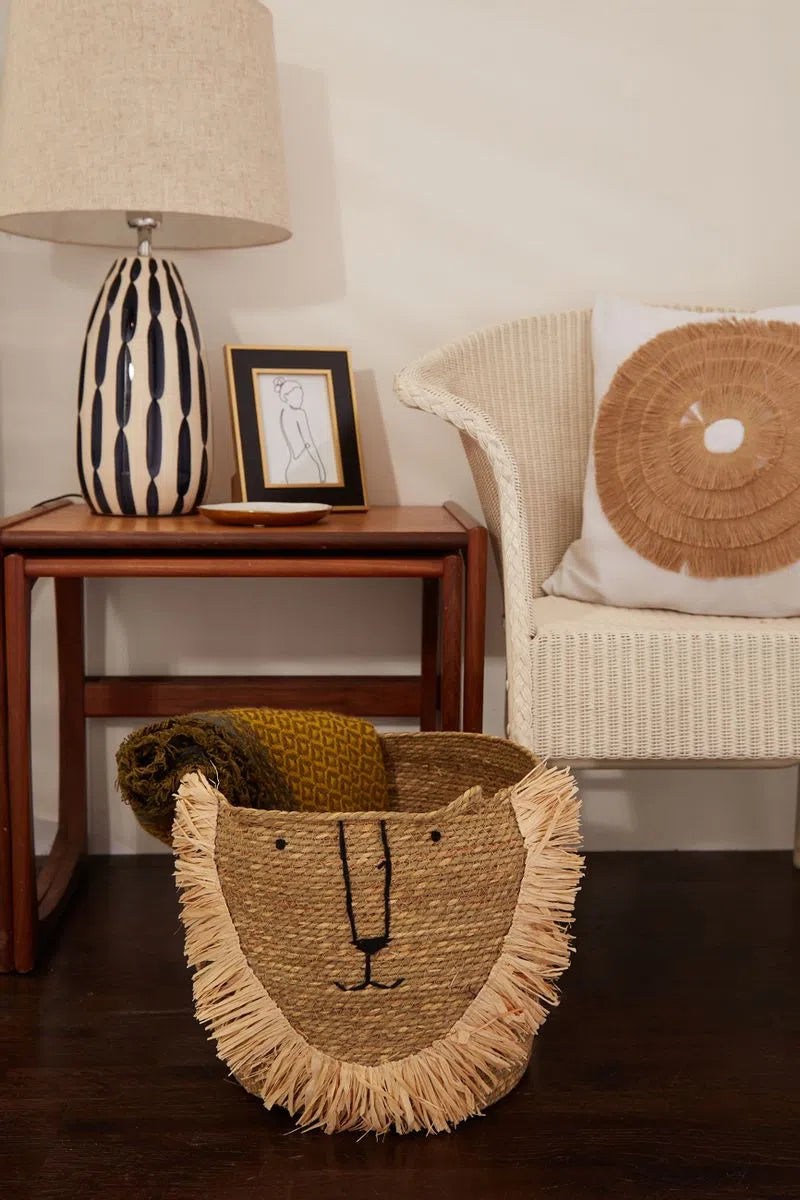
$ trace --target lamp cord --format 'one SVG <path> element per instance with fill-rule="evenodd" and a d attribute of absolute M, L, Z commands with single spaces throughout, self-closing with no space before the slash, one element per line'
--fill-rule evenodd
<path fill-rule="evenodd" d="M 59 500 L 71 498 L 83 499 L 82 493 L 64 493 L 39 501 L 30 507 L 35 508 L 41 507 Z"/>

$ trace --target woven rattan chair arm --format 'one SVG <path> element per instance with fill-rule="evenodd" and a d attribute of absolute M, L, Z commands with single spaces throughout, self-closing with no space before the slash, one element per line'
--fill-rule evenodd
<path fill-rule="evenodd" d="M 473 335 L 418 360 L 399 372 L 395 379 L 396 394 L 407 406 L 433 414 L 455 427 L 462 436 L 500 568 L 504 592 L 509 714 L 508 727 L 510 735 L 525 743 L 530 724 L 530 649 L 532 630 L 530 603 L 534 593 L 529 545 L 529 533 L 519 466 L 509 444 L 489 414 L 448 386 L 451 370 L 455 375 L 462 354 L 474 350 L 480 335 Z"/>

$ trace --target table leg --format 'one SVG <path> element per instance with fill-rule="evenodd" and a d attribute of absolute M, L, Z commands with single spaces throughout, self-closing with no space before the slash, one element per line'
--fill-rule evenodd
<path fill-rule="evenodd" d="M 464 659 L 464 698 L 463 729 L 467 732 L 482 732 L 483 723 L 486 607 L 486 584 L 488 545 L 487 531 L 482 525 L 469 528 L 466 561 Z"/>
<path fill-rule="evenodd" d="M 443 560 L 442 591 L 442 660 L 441 683 L 441 721 L 443 730 L 456 730 L 460 729 L 461 703 L 462 627 L 463 611 L 462 597 L 463 585 L 463 561 L 460 554 L 446 556 Z"/>
<path fill-rule="evenodd" d="M 439 658 L 439 581 L 435 579 L 424 579 L 422 583 L 422 629 L 420 730 L 425 731 L 436 731 L 438 724 Z"/>
<path fill-rule="evenodd" d="M 18 971 L 30 971 L 34 965 L 37 927 L 37 909 L 31 785 L 30 703 L 30 582 L 25 575 L 23 555 L 11 554 L 5 558 L 4 575 L 6 617 L 5 628 L 7 701 L 8 707 L 8 774 L 11 821 L 11 839 L 15 966 Z"/>
<path fill-rule="evenodd" d="M 11 862 L 11 829 L 8 788 L 7 743 L 7 718 L 4 619 L 5 606 L 2 586 L 0 586 L 0 972 L 5 973 L 14 970 L 13 945 L 13 918 Z"/>
<path fill-rule="evenodd" d="M 86 790 L 86 737 L 84 699 L 85 668 L 84 655 L 83 581 L 79 578 L 59 578 L 54 581 L 55 593 L 59 687 L 59 785 L 58 830 L 48 858 L 37 879 L 40 920 L 47 919 L 66 897 L 78 864 L 85 854 L 87 833 Z"/>

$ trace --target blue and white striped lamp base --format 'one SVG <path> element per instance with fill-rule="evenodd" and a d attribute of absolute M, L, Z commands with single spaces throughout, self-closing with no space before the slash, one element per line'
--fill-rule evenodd
<path fill-rule="evenodd" d="M 207 378 L 197 321 L 177 267 L 165 259 L 135 255 L 114 261 L 90 315 L 80 368 L 77 444 L 78 469 L 82 493 L 97 514 L 129 516 L 160 516 L 188 514 L 204 497 L 209 472 Z"/>

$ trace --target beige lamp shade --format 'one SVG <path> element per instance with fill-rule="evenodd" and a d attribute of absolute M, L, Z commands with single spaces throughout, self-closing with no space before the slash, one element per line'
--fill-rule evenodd
<path fill-rule="evenodd" d="M 127 225 L 127 213 L 161 215 L 157 246 L 189 249 L 239 247 L 279 242 L 290 235 L 271 13 L 257 0 L 10 0 L 0 106 L 0 229 L 15 234 L 59 242 L 130 247 L 134 237 Z"/>

